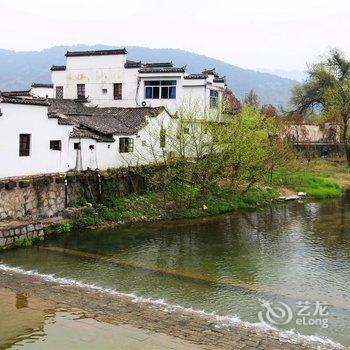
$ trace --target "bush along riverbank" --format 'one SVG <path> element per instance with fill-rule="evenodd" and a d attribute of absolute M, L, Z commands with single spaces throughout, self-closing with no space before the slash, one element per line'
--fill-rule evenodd
<path fill-rule="evenodd" d="M 299 192 L 305 192 L 307 199 L 341 198 L 342 191 L 339 185 L 332 179 L 325 176 L 302 172 L 288 173 L 275 172 L 272 182 L 253 187 L 244 193 L 238 193 L 230 189 L 217 188 L 204 195 L 191 186 L 185 187 L 181 184 L 174 184 L 165 192 L 156 192 L 152 191 L 140 194 L 136 193 L 129 195 L 118 196 L 108 195 L 101 204 L 94 204 L 85 208 L 80 216 L 74 220 L 74 228 L 97 227 L 145 221 L 150 221 L 166 219 L 194 218 L 211 215 L 217 215 L 242 210 L 251 210 L 260 206 L 277 202 L 280 196 L 285 193 L 295 194 Z M 83 204 L 85 199 L 82 199 L 79 204 Z"/>

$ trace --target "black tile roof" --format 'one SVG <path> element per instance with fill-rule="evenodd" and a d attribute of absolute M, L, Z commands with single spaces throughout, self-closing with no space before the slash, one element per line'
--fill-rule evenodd
<path fill-rule="evenodd" d="M 147 67 L 139 69 L 139 73 L 184 73 L 186 70 L 186 66 L 182 66 L 184 67 L 167 67 L 161 68 L 163 67 L 147 68 Z"/>
<path fill-rule="evenodd" d="M 53 66 L 49 69 L 52 71 L 64 71 L 66 70 L 66 66 L 64 65 L 51 65 Z"/>
<path fill-rule="evenodd" d="M 74 114 L 72 115 L 87 114 L 92 114 L 91 110 L 94 108 L 88 107 L 87 107 L 82 103 L 72 99 L 59 99 L 51 98 L 47 100 L 50 102 L 49 114 L 52 115 L 57 115 L 61 114 L 66 115 Z"/>
<path fill-rule="evenodd" d="M 113 55 L 123 55 L 127 54 L 127 50 L 124 48 L 120 49 L 106 50 L 83 51 L 67 51 L 65 55 L 66 57 L 70 57 L 89 56 L 94 56 Z"/>
<path fill-rule="evenodd" d="M 33 83 L 32 86 L 34 88 L 53 88 L 53 84 L 37 83 Z"/>
<path fill-rule="evenodd" d="M 35 98 L 23 98 L 11 97 L 7 97 L 2 94 L 0 94 L 0 101 L 3 103 L 19 104 L 28 105 L 47 106 L 50 106 L 50 104 L 47 99 Z"/>
<path fill-rule="evenodd" d="M 71 133 L 70 134 L 70 138 L 85 138 L 94 139 L 100 142 L 114 142 L 115 140 L 112 136 L 108 136 L 102 135 L 98 133 L 91 130 L 86 129 L 82 127 L 75 127 Z"/>
<path fill-rule="evenodd" d="M 159 68 L 174 67 L 173 63 L 171 62 L 153 62 L 149 63 L 144 63 L 143 66 L 147 68 Z"/>
<path fill-rule="evenodd" d="M 132 108 L 104 107 L 106 108 L 86 107 L 84 104 L 74 100 L 64 99 L 49 99 L 50 103 L 49 112 L 49 117 L 54 118 L 58 118 L 60 124 L 60 121 L 65 122 L 69 121 L 73 123 L 78 127 L 82 127 L 86 129 L 91 130 L 100 134 L 110 136 L 115 134 L 130 135 L 137 133 L 144 125 L 147 116 L 157 116 L 165 109 L 162 107 L 152 108 L 148 107 Z"/>
<path fill-rule="evenodd" d="M 135 61 L 127 60 L 125 64 L 124 65 L 125 68 L 140 68 L 141 66 L 141 61 Z"/>
<path fill-rule="evenodd" d="M 214 75 L 214 77 L 219 78 L 219 76 L 216 72 L 215 68 L 211 69 L 206 69 L 202 71 L 202 74 L 207 75 Z"/>
<path fill-rule="evenodd" d="M 217 78 L 215 77 L 213 80 L 214 83 L 225 83 L 225 77 L 221 77 Z"/>
<path fill-rule="evenodd" d="M 184 79 L 206 79 L 207 77 L 206 75 L 202 74 L 190 74 L 186 76 L 184 76 Z"/>
<path fill-rule="evenodd" d="M 32 97 L 31 93 L 30 95 L 30 90 L 25 90 L 21 91 L 3 91 L 1 92 L 2 96 L 9 97 L 21 97 L 25 96 L 28 97 Z"/>

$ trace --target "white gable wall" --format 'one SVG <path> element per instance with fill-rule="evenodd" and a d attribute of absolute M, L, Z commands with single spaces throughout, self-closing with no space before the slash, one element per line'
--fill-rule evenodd
<path fill-rule="evenodd" d="M 47 115 L 49 109 L 45 106 L 27 105 L 22 104 L 0 103 L 2 115 L 0 118 L 0 129 L 1 133 L 0 142 L 0 178 L 18 176 L 33 175 L 37 174 L 65 172 L 69 169 L 68 154 L 68 148 L 69 134 L 72 130 L 72 126 L 57 125 L 57 119 L 49 119 Z M 19 156 L 19 134 L 31 134 L 30 156 Z M 62 146 L 62 151 L 56 151 L 50 150 L 50 140 L 61 140 Z"/>
<path fill-rule="evenodd" d="M 32 87 L 30 91 L 33 96 L 34 97 L 49 98 L 53 98 L 54 96 L 54 90 L 53 88 L 41 87 Z"/>

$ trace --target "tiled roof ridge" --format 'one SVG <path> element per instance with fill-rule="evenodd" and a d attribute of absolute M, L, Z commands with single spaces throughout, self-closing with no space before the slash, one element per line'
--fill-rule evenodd
<path fill-rule="evenodd" d="M 67 51 L 65 55 L 67 57 L 72 57 L 91 56 L 95 56 L 114 55 L 118 55 L 122 54 L 123 55 L 127 54 L 127 52 L 126 48 L 122 48 L 120 49 L 114 49 L 96 50 L 76 51 Z"/>

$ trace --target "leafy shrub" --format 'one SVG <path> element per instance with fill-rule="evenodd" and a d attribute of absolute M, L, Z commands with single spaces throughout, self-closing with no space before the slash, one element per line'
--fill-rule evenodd
<path fill-rule="evenodd" d="M 56 232 L 61 234 L 62 233 L 66 233 L 71 231 L 72 229 L 72 224 L 68 222 L 64 221 L 62 222 L 60 222 L 56 227 Z"/>
<path fill-rule="evenodd" d="M 119 222 L 121 219 L 122 218 L 121 215 L 117 209 L 109 208 L 101 204 L 97 206 L 96 209 L 100 217 L 107 221 L 115 222 Z"/>
<path fill-rule="evenodd" d="M 71 200 L 68 205 L 70 207 L 82 207 L 87 205 L 87 202 L 85 198 L 83 197 L 81 197 L 76 200 Z"/>
<path fill-rule="evenodd" d="M 98 217 L 84 214 L 76 218 L 76 219 L 74 224 L 79 228 L 94 227 L 98 226 L 102 224 L 102 220 Z"/>
<path fill-rule="evenodd" d="M 21 248 L 26 248 L 32 246 L 33 243 L 32 240 L 25 238 L 17 240 L 16 241 L 12 243 L 12 248 L 18 249 Z"/>

